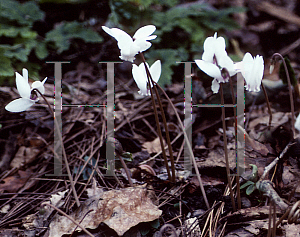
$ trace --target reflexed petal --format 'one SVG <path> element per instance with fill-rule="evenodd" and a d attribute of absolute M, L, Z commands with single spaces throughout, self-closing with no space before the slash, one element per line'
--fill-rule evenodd
<path fill-rule="evenodd" d="M 38 81 L 33 82 L 31 86 L 32 90 L 34 89 L 38 89 L 41 93 L 42 94 L 46 93 L 45 92 L 44 84 L 47 79 L 47 76 L 42 82 Z"/>
<path fill-rule="evenodd" d="M 222 78 L 220 70 L 217 66 L 211 63 L 201 60 L 195 60 L 196 63 L 199 68 L 208 75 L 212 77 L 219 79 L 217 80 L 222 80 Z"/>
<path fill-rule="evenodd" d="M 161 73 L 161 62 L 162 61 L 158 60 L 154 62 L 150 68 L 150 71 L 153 81 L 157 83 L 160 77 Z"/>
<path fill-rule="evenodd" d="M 145 40 L 152 40 L 157 38 L 157 35 L 153 35 L 146 37 Z"/>
<path fill-rule="evenodd" d="M 35 101 L 27 98 L 20 98 L 15 100 L 14 100 L 7 105 L 6 105 L 5 109 L 8 111 L 13 112 L 21 112 L 26 110 L 34 104 L 35 104 Z"/>
<path fill-rule="evenodd" d="M 21 97 L 28 98 L 28 99 L 30 98 L 30 94 L 31 92 L 30 87 L 28 83 L 28 79 L 27 79 L 22 76 L 17 72 L 16 73 L 16 83 L 17 89 Z M 23 72 L 24 74 L 24 69 Z M 25 75 L 26 77 L 26 72 Z M 28 73 L 27 74 L 28 76 Z"/>
<path fill-rule="evenodd" d="M 147 37 L 151 35 L 156 29 L 157 28 L 153 25 L 148 25 L 144 26 L 138 29 L 135 33 L 133 37 L 133 39 L 142 39 Z"/>
<path fill-rule="evenodd" d="M 23 76 L 22 74 L 23 78 L 27 81 L 28 84 L 28 71 L 25 67 L 24 69 L 23 67 L 22 72 Z"/>
<path fill-rule="evenodd" d="M 214 93 L 218 93 L 220 87 L 219 83 L 217 79 L 214 79 L 212 82 L 211 88 L 213 92 Z"/>
<path fill-rule="evenodd" d="M 218 62 L 219 66 L 223 67 L 221 68 L 226 68 L 228 71 L 231 77 L 232 76 L 234 75 L 238 72 L 235 69 L 234 64 L 230 57 L 226 55 L 222 57 L 220 57 Z"/>
<path fill-rule="evenodd" d="M 135 65 L 134 63 L 132 66 L 132 74 L 135 81 L 140 90 L 139 93 L 143 95 L 147 95 L 148 94 L 147 85 L 147 78 L 145 76 L 145 68 L 143 71 L 143 68 L 141 66 L 145 66 L 142 64 L 140 64 L 140 66 Z"/>
<path fill-rule="evenodd" d="M 213 63 L 213 58 L 215 53 L 214 46 L 215 41 L 214 37 L 208 37 L 204 42 L 204 51 L 202 56 L 202 60 L 212 63 Z"/>
<path fill-rule="evenodd" d="M 118 45 L 119 49 L 124 50 L 126 50 L 128 48 L 129 50 L 132 44 L 133 44 L 133 40 L 132 39 L 128 34 L 124 34 L 124 35 L 119 36 L 117 40 L 118 41 Z"/>
<path fill-rule="evenodd" d="M 113 37 L 118 41 L 122 38 L 128 38 L 126 39 L 130 38 L 132 40 L 130 36 L 126 32 L 122 30 L 117 28 L 113 28 L 111 29 L 105 26 L 102 26 L 102 29 L 107 33 Z"/>
<path fill-rule="evenodd" d="M 223 37 L 219 37 L 215 40 L 214 45 L 215 54 L 218 62 L 219 58 L 220 58 L 224 56 L 227 56 L 227 53 L 225 49 L 226 48 L 225 39 Z"/>
<path fill-rule="evenodd" d="M 149 42 L 143 39 L 139 39 L 141 40 L 136 40 L 133 42 L 133 46 L 137 47 L 138 51 L 137 53 L 140 52 L 142 52 L 146 50 L 151 47 L 152 44 Z"/>

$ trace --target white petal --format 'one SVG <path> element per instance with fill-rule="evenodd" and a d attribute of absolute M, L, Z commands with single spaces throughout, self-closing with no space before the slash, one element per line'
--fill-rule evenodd
<path fill-rule="evenodd" d="M 246 89 L 250 91 L 254 91 L 256 92 L 260 91 L 260 87 L 263 75 L 264 67 L 264 62 L 262 56 L 257 55 L 253 60 L 251 53 L 246 53 L 243 59 L 243 69 L 242 73 L 245 79 L 246 83 Z"/>
<path fill-rule="evenodd" d="M 223 56 L 227 55 L 227 53 L 225 49 L 226 48 L 225 39 L 223 37 L 219 37 L 215 40 L 214 45 L 215 52 L 217 59 L 217 61 L 219 57 L 223 57 Z"/>
<path fill-rule="evenodd" d="M 217 66 L 212 63 L 207 62 L 202 60 L 195 60 L 196 63 L 199 68 L 208 75 L 212 77 L 217 78 L 219 81 L 223 79 L 222 78 L 220 70 Z"/>
<path fill-rule="evenodd" d="M 30 87 L 28 83 L 28 79 L 27 79 L 22 76 L 17 72 L 16 73 L 16 83 L 17 89 L 21 97 L 28 98 L 28 99 L 30 98 L 30 94 L 31 92 Z M 25 75 L 26 77 L 26 72 Z M 23 72 L 24 74 L 24 71 Z"/>
<path fill-rule="evenodd" d="M 218 93 L 220 86 L 218 81 L 216 80 L 218 79 L 214 79 L 212 82 L 212 84 L 211 88 L 213 92 L 214 93 Z"/>
<path fill-rule="evenodd" d="M 145 38 L 145 40 L 148 40 L 146 41 L 151 40 L 158 38 L 157 37 L 157 35 L 152 35 Z"/>
<path fill-rule="evenodd" d="M 161 62 L 162 61 L 158 60 L 154 62 L 150 68 L 150 71 L 153 81 L 157 83 L 160 77 L 161 73 Z"/>
<path fill-rule="evenodd" d="M 25 68 L 22 69 L 23 78 L 26 79 L 26 80 L 28 84 L 28 70 Z"/>
<path fill-rule="evenodd" d="M 228 71 L 231 77 L 232 76 L 234 75 L 238 72 L 235 69 L 234 64 L 230 57 L 227 55 L 220 57 L 218 61 L 219 66 L 223 67 L 221 68 L 226 68 Z"/>
<path fill-rule="evenodd" d="M 13 112 L 21 112 L 26 110 L 34 104 L 35 104 L 35 101 L 30 99 L 24 98 L 21 98 L 14 100 L 7 105 L 6 105 L 5 109 L 8 111 Z"/>
<path fill-rule="evenodd" d="M 295 127 L 300 133 L 300 113 L 297 117 L 296 121 L 294 127 L 295 125 Z"/>
<path fill-rule="evenodd" d="M 147 84 L 147 78 L 145 76 L 145 68 L 143 73 L 143 68 L 140 66 L 145 66 L 142 64 L 139 66 L 138 66 L 134 64 L 132 66 L 132 74 L 135 81 L 140 90 L 140 94 L 144 95 L 148 95 Z"/>
<path fill-rule="evenodd" d="M 34 89 L 38 89 L 41 93 L 42 94 L 46 93 L 45 92 L 44 83 L 46 82 L 47 78 L 47 76 L 42 82 L 38 81 L 33 82 L 31 86 L 32 90 Z"/>
<path fill-rule="evenodd" d="M 146 50 L 151 47 L 152 44 L 149 42 L 145 40 L 141 39 L 140 40 L 136 40 L 133 42 L 133 46 L 137 48 L 138 52 L 142 52 Z"/>
<path fill-rule="evenodd" d="M 102 29 L 107 33 L 113 37 L 114 37 L 118 42 L 120 38 L 124 37 L 131 38 L 126 32 L 122 30 L 117 28 L 113 28 L 111 29 L 105 26 L 102 26 Z"/>
<path fill-rule="evenodd" d="M 213 59 L 215 52 L 214 48 L 214 44 L 215 40 L 214 37 L 208 37 L 204 42 L 204 51 L 202 56 L 202 60 L 212 63 L 213 63 Z"/>
<path fill-rule="evenodd" d="M 151 35 L 156 29 L 157 28 L 153 25 L 148 25 L 144 26 L 138 29 L 135 33 L 133 37 L 133 39 L 140 39 L 145 38 Z"/>

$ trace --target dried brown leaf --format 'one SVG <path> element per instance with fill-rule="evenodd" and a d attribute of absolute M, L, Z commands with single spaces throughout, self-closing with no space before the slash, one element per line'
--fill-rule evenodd
<path fill-rule="evenodd" d="M 118 190 L 114 190 L 103 192 L 93 191 L 92 193 L 97 194 L 90 197 L 76 212 L 70 215 L 77 221 L 80 222 L 85 228 L 96 229 L 100 223 L 103 222 L 116 231 L 119 236 L 123 235 L 127 231 L 132 227 L 142 222 L 149 222 L 158 218 L 163 212 L 156 207 L 147 195 L 147 190 L 145 186 L 139 186 L 137 187 L 132 187 Z M 58 216 L 50 225 L 50 232 L 49 236 L 52 237 L 62 236 L 64 234 L 71 234 L 77 226 L 64 216 Z M 80 228 L 76 229 L 80 231 Z"/>

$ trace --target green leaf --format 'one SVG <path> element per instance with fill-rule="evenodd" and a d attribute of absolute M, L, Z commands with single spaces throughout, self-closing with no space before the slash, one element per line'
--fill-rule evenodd
<path fill-rule="evenodd" d="M 160 225 L 160 223 L 159 219 L 157 219 L 155 220 L 150 222 L 151 226 L 156 229 L 158 229 Z"/>
<path fill-rule="evenodd" d="M 247 182 L 240 186 L 240 189 L 242 189 L 250 185 L 253 185 L 255 183 L 249 180 Z"/>
<path fill-rule="evenodd" d="M 250 164 L 251 167 L 252 165 L 252 174 L 251 174 L 249 178 L 248 176 L 249 180 L 250 180 L 254 182 L 256 182 L 258 178 L 258 169 L 256 165 Z"/>
<path fill-rule="evenodd" d="M 45 42 L 37 42 L 35 49 L 35 53 L 36 55 L 39 59 L 43 59 L 47 57 L 49 53 L 48 52 Z"/>
<path fill-rule="evenodd" d="M 76 38 L 84 40 L 86 42 L 102 42 L 102 37 L 96 32 L 89 28 L 87 28 L 81 23 L 74 21 L 72 22 L 63 22 L 55 27 L 56 28 L 52 30 L 47 33 L 46 36 L 45 40 L 49 42 L 50 41 L 54 42 L 59 54 L 66 50 L 70 49 L 71 39 L 72 39 Z"/>
<path fill-rule="evenodd" d="M 17 44 L 12 46 L 8 45 L 1 44 L 0 47 L 2 49 L 4 49 L 4 51 L 3 55 L 8 58 L 14 58 L 18 59 L 23 62 L 27 61 L 28 57 L 27 57 L 30 52 L 31 51 L 25 48 L 24 48 L 22 44 Z"/>
<path fill-rule="evenodd" d="M 14 70 L 12 66 L 11 60 L 9 58 L 1 56 L 4 54 L 2 54 L 2 50 L 0 50 L 0 75 L 1 77 L 5 77 L 14 76 Z"/>
<path fill-rule="evenodd" d="M 39 8 L 37 4 L 32 1 L 26 2 L 22 4 L 14 0 L 0 0 L 0 16 L 10 20 L 15 21 L 22 25 L 25 25 L 32 26 L 35 21 L 41 20 L 44 18 L 44 14 Z"/>
<path fill-rule="evenodd" d="M 249 186 L 246 190 L 246 194 L 249 195 L 253 192 L 256 188 L 255 184 L 253 184 Z"/>

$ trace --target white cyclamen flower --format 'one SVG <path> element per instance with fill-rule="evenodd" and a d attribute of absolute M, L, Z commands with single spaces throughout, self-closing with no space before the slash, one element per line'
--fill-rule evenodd
<path fill-rule="evenodd" d="M 102 29 L 107 33 L 116 39 L 118 43 L 118 46 L 121 52 L 121 54 L 120 58 L 123 60 L 133 62 L 134 58 L 135 60 L 135 55 L 146 50 L 151 47 L 151 43 L 147 41 L 155 39 L 158 36 L 154 35 L 150 35 L 157 29 L 154 25 L 147 25 L 137 30 L 132 39 L 127 33 L 120 29 L 116 28 L 111 28 L 111 29 L 105 26 L 102 26 Z"/>
<path fill-rule="evenodd" d="M 44 84 L 47 79 L 47 77 L 41 82 L 39 81 L 33 82 L 31 86 L 31 90 L 28 81 L 28 70 L 24 68 L 22 69 L 23 76 L 16 72 L 16 83 L 17 89 L 21 97 L 21 98 L 13 100 L 13 101 L 6 105 L 5 109 L 8 111 L 13 112 L 21 112 L 26 110 L 38 101 L 38 98 L 31 98 L 31 94 L 32 90 L 37 89 L 38 89 L 43 95 L 45 90 L 44 88 Z"/>
<path fill-rule="evenodd" d="M 254 59 L 250 53 L 246 53 L 244 56 L 243 60 L 240 62 L 235 64 L 235 67 L 238 72 L 241 72 L 245 80 L 246 84 L 245 88 L 249 91 L 253 91 L 256 92 L 260 91 L 260 87 L 263 76 L 264 68 L 264 64 L 263 57 L 258 55 L 257 55 Z"/>
<path fill-rule="evenodd" d="M 144 63 L 142 63 L 138 66 L 134 64 L 132 66 L 132 71 L 133 77 L 136 83 L 140 90 L 139 93 L 142 95 L 150 95 L 150 92 L 147 86 L 148 82 L 147 75 Z M 160 77 L 161 73 L 161 62 L 160 60 L 156 60 L 152 65 L 149 70 L 153 81 L 157 83 Z M 148 69 L 149 67 L 149 66 L 146 62 Z"/>
<path fill-rule="evenodd" d="M 236 74 L 236 70 L 235 70 L 233 62 L 227 54 L 226 50 L 225 39 L 222 37 L 218 37 L 216 32 L 213 37 L 209 37 L 205 40 L 204 45 L 204 52 L 202 56 L 202 60 L 194 60 L 199 68 L 208 75 L 214 78 L 212 85 L 212 91 L 216 94 L 219 90 L 219 83 L 224 83 L 228 80 L 227 76 L 222 75 L 221 70 L 226 67 L 226 70 L 229 74 L 230 77 Z"/>
<path fill-rule="evenodd" d="M 294 127 L 300 132 L 300 112 L 296 119 Z"/>

